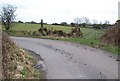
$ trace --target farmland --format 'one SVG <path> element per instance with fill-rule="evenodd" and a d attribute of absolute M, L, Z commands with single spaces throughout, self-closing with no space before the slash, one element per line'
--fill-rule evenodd
<path fill-rule="evenodd" d="M 47 38 L 56 40 L 60 40 L 65 41 L 77 43 L 90 46 L 96 48 L 97 48 L 108 51 L 109 52 L 117 54 L 119 53 L 118 48 L 117 46 L 110 45 L 104 44 L 104 43 L 100 41 L 100 37 L 105 33 L 105 30 L 99 30 L 91 28 L 81 28 L 81 32 L 83 33 L 83 37 L 75 38 L 59 37 L 43 36 L 32 36 L 32 37 L 41 38 Z M 27 35 L 19 35 L 21 34 L 17 35 L 14 31 L 16 31 L 18 34 L 18 31 L 22 31 L 31 32 L 36 31 L 40 28 L 40 24 L 27 24 L 21 23 L 17 23 L 10 29 L 13 31 L 11 35 L 14 36 L 26 36 L 31 37 L 29 34 L 29 36 Z M 61 30 L 67 33 L 69 33 L 73 27 L 67 26 L 51 25 L 44 25 L 45 28 L 55 30 Z"/>
<path fill-rule="evenodd" d="M 15 31 L 13 30 L 22 31 L 36 31 L 40 28 L 40 24 L 30 24 L 16 23 L 18 24 L 14 24 L 14 26 L 10 29 L 12 30 Z M 104 34 L 104 31 L 91 29 L 92 28 L 81 28 L 81 30 L 84 36 L 85 34 L 87 37 L 91 37 L 92 35 L 92 38 L 94 34 L 95 34 L 99 35 L 97 34 L 101 35 L 103 32 Z M 70 32 L 72 28 L 73 28 L 75 27 L 66 26 L 52 25 L 44 25 L 45 28 L 50 29 L 57 30 L 61 30 L 67 33 L 69 33 Z M 88 34 L 90 35 L 87 35 Z"/>
<path fill-rule="evenodd" d="M 29 24 L 25 23 L 27 24 L 21 23 L 15 23 L 13 27 L 12 26 L 12 30 L 17 30 L 22 31 L 20 30 L 29 31 L 36 31 L 40 28 L 40 24 Z M 61 26 L 51 25 L 45 25 L 43 26 L 49 29 L 58 30 L 62 30 L 68 33 L 68 31 L 69 33 L 72 27 Z"/>

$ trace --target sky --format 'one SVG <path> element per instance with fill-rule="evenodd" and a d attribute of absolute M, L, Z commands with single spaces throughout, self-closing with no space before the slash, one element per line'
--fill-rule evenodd
<path fill-rule="evenodd" d="M 58 23 L 65 22 L 69 23 L 74 22 L 74 18 L 78 17 L 80 18 L 84 17 L 88 17 L 92 23 L 93 20 L 97 20 L 98 23 L 102 21 L 103 22 L 107 21 L 106 20 L 110 21 L 110 23 L 115 23 L 118 18 L 118 3 L 120 0 L 0 0 L 0 11 L 2 9 L 1 7 L 4 5 L 8 4 L 13 5 L 17 7 L 17 9 L 15 13 L 17 15 L 16 17 L 16 21 L 22 20 L 20 21 L 27 22 L 34 21 L 39 23 L 41 20 L 42 19 L 44 20 L 42 21 L 49 23 L 47 24 Z"/>

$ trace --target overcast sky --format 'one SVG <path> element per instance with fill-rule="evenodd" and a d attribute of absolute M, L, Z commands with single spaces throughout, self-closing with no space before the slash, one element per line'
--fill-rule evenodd
<path fill-rule="evenodd" d="M 112 23 L 116 23 L 115 22 L 118 18 L 118 3 L 120 0 L 0 0 L 0 6 L 7 4 L 10 4 L 18 7 L 17 8 L 16 15 L 17 13 L 16 21 L 20 20 L 25 22 L 28 21 L 33 21 L 40 22 L 41 19 L 45 20 L 43 21 L 49 23 L 53 23 L 58 22 L 56 23 L 65 22 L 69 23 L 73 22 L 74 18 L 77 17 L 86 17 L 90 18 L 91 22 L 92 22 L 93 18 L 94 19 L 98 20 L 98 24 L 100 21 L 104 22 L 105 20 L 109 20 L 111 24 Z"/>

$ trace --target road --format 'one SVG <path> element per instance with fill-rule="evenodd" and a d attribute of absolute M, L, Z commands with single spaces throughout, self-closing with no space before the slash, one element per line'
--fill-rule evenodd
<path fill-rule="evenodd" d="M 46 75 L 47 79 L 117 79 L 118 77 L 118 61 L 116 61 L 117 56 L 111 54 L 97 49 L 82 45 L 66 42 L 56 40 L 42 39 L 33 38 L 17 37 L 11 37 L 16 44 L 20 47 L 27 49 L 28 49 L 35 52 L 36 53 L 41 55 L 41 56 L 44 60 L 45 64 L 47 68 L 47 73 Z"/>

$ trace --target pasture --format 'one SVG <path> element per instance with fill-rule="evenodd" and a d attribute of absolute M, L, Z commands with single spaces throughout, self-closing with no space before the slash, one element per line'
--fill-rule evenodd
<path fill-rule="evenodd" d="M 42 25 L 38 24 L 29 24 L 19 23 L 15 23 L 13 27 L 12 26 L 11 30 L 26 31 L 36 31 L 40 28 L 42 28 L 40 26 Z M 103 34 L 104 32 L 100 30 L 96 30 L 91 28 L 81 28 L 81 32 L 84 33 L 82 34 L 88 37 L 93 37 L 93 34 L 95 36 Z M 72 28 L 73 28 L 75 27 L 66 26 L 52 25 L 44 25 L 45 28 L 55 30 L 61 30 L 67 33 L 69 33 L 70 32 Z M 89 35 L 88 36 L 88 34 L 89 34 Z"/>
<path fill-rule="evenodd" d="M 22 31 L 20 30 L 29 31 L 36 31 L 42 26 L 39 24 L 32 24 L 24 23 L 26 24 L 22 23 L 15 23 L 13 27 L 12 26 L 12 30 L 17 30 Z M 57 30 L 61 30 L 67 33 L 70 32 L 72 27 L 61 26 L 55 25 L 44 25 L 45 28 L 50 29 Z"/>

